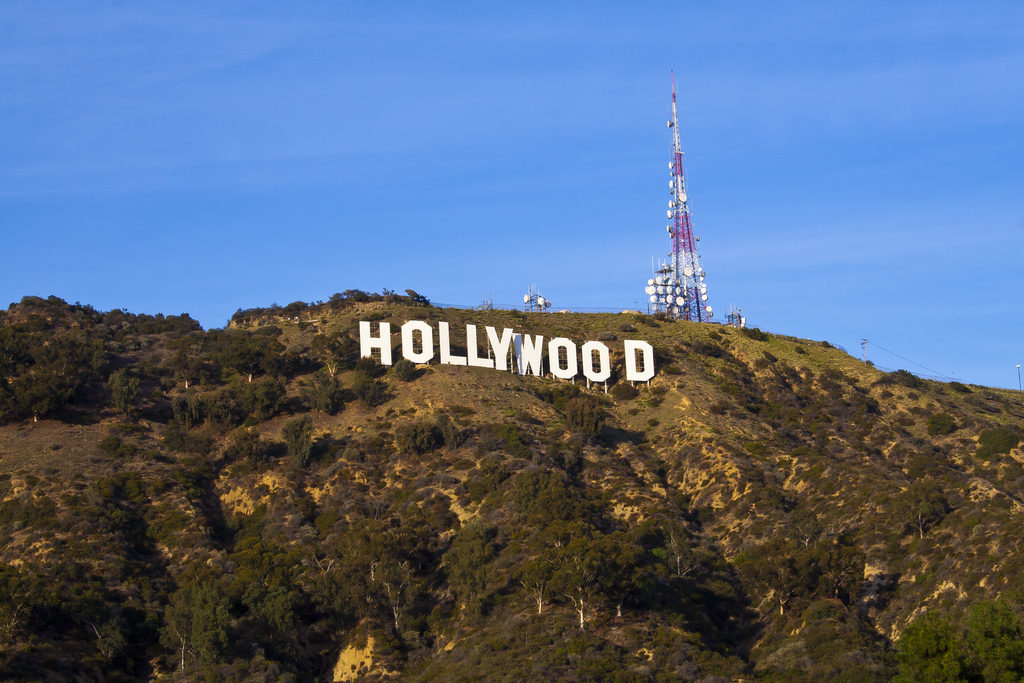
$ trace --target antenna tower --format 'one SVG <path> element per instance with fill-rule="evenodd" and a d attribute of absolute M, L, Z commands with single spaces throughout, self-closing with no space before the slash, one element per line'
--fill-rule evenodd
<path fill-rule="evenodd" d="M 700 238 L 694 234 L 686 189 L 678 122 L 674 71 L 672 77 L 672 118 L 667 123 L 672 132 L 672 156 L 669 165 L 670 174 L 669 191 L 671 196 L 666 214 L 670 222 L 666 227 L 672 243 L 672 249 L 669 263 L 661 263 L 648 283 L 645 290 L 655 311 L 667 314 L 673 318 L 702 322 L 709 322 L 712 317 L 712 309 L 709 300 L 704 270 L 701 266 L 697 245 Z"/>

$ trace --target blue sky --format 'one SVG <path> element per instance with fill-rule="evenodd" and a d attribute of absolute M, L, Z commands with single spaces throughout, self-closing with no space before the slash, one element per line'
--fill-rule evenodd
<path fill-rule="evenodd" d="M 1024 361 L 1024 5 L 1017 3 L 695 3 L 89 2 L 5 1 L 0 11 L 0 306 L 30 293 L 139 312 L 190 313 L 208 327 L 222 326 L 237 308 L 326 299 L 342 289 L 412 288 L 439 302 L 476 305 L 491 292 L 496 303 L 515 304 L 532 282 L 560 308 L 631 308 L 641 302 L 652 259 L 667 253 L 669 69 L 676 69 L 691 207 L 716 316 L 741 305 L 751 323 L 776 332 L 832 341 L 857 354 L 863 337 L 876 364 L 1016 389 L 1016 363 Z"/>

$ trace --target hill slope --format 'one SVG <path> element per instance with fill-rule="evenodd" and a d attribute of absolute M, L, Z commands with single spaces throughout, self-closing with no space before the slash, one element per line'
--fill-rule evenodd
<path fill-rule="evenodd" d="M 883 374 L 825 343 L 629 314 L 532 314 L 431 308 L 420 296 L 380 296 L 351 291 L 322 304 L 238 312 L 228 330 L 201 331 L 187 316 L 152 318 L 27 297 L 0 316 L 0 363 L 7 381 L 0 391 L 0 665 L 4 678 L 198 676 L 201 671 L 233 679 L 475 678 L 653 679 L 887 679 L 946 655 L 968 676 L 993 677 L 993 660 L 976 633 L 1020 634 L 1024 455 L 1018 446 L 1024 403 L 1017 392 L 925 381 L 905 372 Z M 357 358 L 358 320 L 403 321 L 449 322 L 460 346 L 465 323 L 608 344 L 616 377 L 622 377 L 621 339 L 644 339 L 655 347 L 658 373 L 648 385 L 611 384 L 610 390 L 486 369 L 443 365 L 383 367 Z M 912 636 L 893 647 L 912 621 L 949 640 L 947 652 L 917 651 Z M 1024 657 L 1004 653 L 1001 667 L 1024 666 Z"/>

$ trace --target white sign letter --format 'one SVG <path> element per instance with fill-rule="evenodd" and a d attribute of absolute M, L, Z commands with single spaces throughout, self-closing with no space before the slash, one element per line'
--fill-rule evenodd
<path fill-rule="evenodd" d="M 574 342 L 566 338 L 554 338 L 549 341 L 548 348 L 549 365 L 551 373 L 556 377 L 562 379 L 572 379 L 578 374 L 577 353 L 577 348 Z M 564 367 L 562 366 L 559 353 L 559 349 L 564 349 L 566 353 L 566 361 Z"/>
<path fill-rule="evenodd" d="M 478 356 L 477 330 L 475 325 L 467 324 L 466 328 L 467 346 L 468 365 L 476 367 L 495 368 L 494 360 L 487 358 L 482 358 Z"/>
<path fill-rule="evenodd" d="M 466 357 L 462 356 L 451 355 L 450 346 L 449 324 L 445 322 L 438 322 L 438 331 L 440 351 L 440 361 L 442 364 L 461 365 L 466 365 Z"/>
<path fill-rule="evenodd" d="M 611 373 L 609 355 L 609 350 L 606 345 L 598 341 L 588 341 L 582 345 L 582 370 L 585 377 L 592 382 L 604 382 L 608 380 Z M 594 357 L 595 351 L 598 357 L 598 368 L 595 370 L 594 361 Z"/>
<path fill-rule="evenodd" d="M 649 381 L 654 375 L 654 353 L 652 345 L 646 341 L 632 340 L 624 340 L 626 381 Z M 638 350 L 642 355 L 643 370 L 637 369 L 637 354 Z"/>
<path fill-rule="evenodd" d="M 533 337 L 516 333 L 513 337 L 514 350 L 517 361 L 519 375 L 525 375 L 531 372 L 538 377 L 543 375 L 543 361 L 542 357 L 543 347 L 543 338 L 540 334 Z"/>
<path fill-rule="evenodd" d="M 433 342 L 433 332 L 431 327 L 423 321 L 408 321 L 401 326 L 402 347 L 402 354 L 404 358 L 414 363 L 428 363 L 434 357 Z M 417 330 L 420 334 L 421 351 L 417 353 L 414 349 L 414 334 Z"/>
<path fill-rule="evenodd" d="M 503 328 L 502 334 L 499 340 L 495 329 L 487 325 L 486 330 L 489 344 L 494 354 L 495 360 L 495 368 L 502 371 L 507 370 L 507 361 L 509 350 L 513 337 L 513 330 L 510 328 Z"/>
<path fill-rule="evenodd" d="M 392 365 L 392 353 L 390 335 L 390 323 L 384 322 L 379 323 L 379 337 L 373 337 L 371 333 L 370 321 L 359 321 L 360 339 L 360 356 L 364 358 L 371 357 L 373 348 L 379 349 L 381 358 L 381 365 Z"/>

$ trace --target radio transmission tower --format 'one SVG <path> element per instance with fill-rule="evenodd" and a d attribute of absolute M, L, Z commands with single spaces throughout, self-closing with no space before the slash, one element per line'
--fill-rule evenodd
<path fill-rule="evenodd" d="M 672 158 L 669 164 L 670 175 L 669 188 L 671 198 L 668 205 L 667 216 L 670 222 L 666 227 L 672 243 L 670 262 L 661 264 L 649 281 L 645 290 L 655 311 L 665 313 L 674 318 L 702 322 L 710 321 L 712 314 L 704 273 L 696 246 L 700 238 L 694 235 L 686 189 L 677 113 L 675 81 L 672 73 L 672 118 L 667 123 L 672 132 Z"/>

